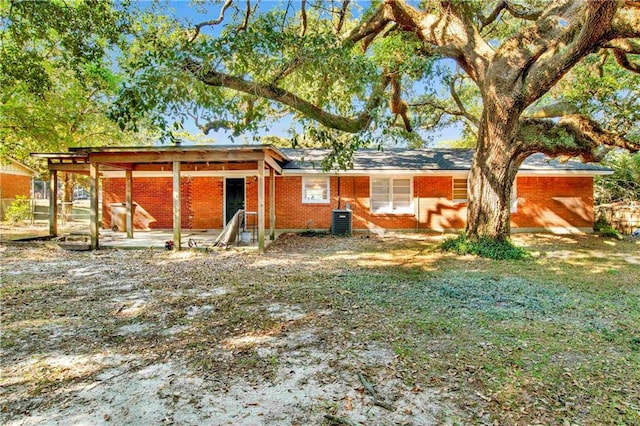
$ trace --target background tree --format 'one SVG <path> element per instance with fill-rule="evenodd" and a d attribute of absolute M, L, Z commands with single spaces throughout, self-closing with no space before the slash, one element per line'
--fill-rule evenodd
<path fill-rule="evenodd" d="M 118 82 L 113 76 L 101 74 L 91 77 L 99 81 L 93 81 L 90 88 L 81 83 L 67 71 L 61 70 L 50 82 L 50 86 L 47 91 L 36 95 L 20 88 L 14 88 L 14 93 L 0 107 L 0 138 L 2 142 L 0 153 L 13 157 L 40 170 L 42 174 L 47 175 L 43 164 L 37 162 L 29 155 L 33 152 L 65 152 L 71 147 L 94 146 L 132 145 L 149 143 L 154 139 L 152 134 L 124 132 L 107 116 L 107 104 L 105 98 L 113 94 Z M 61 178 L 63 193 L 62 200 L 70 210 L 74 188 L 79 178 L 78 174 L 62 173 Z"/>
<path fill-rule="evenodd" d="M 546 96 L 547 104 L 554 105 L 554 109 L 561 114 L 578 111 L 591 117 L 596 117 L 602 127 L 613 131 L 628 140 L 636 142 L 640 140 L 640 74 L 628 72 L 617 64 L 613 55 L 607 50 L 602 50 L 597 54 L 591 55 L 571 70 Z M 619 201 L 631 202 L 640 200 L 640 153 L 631 154 L 623 150 L 615 149 L 606 154 L 601 163 L 614 171 L 613 175 L 595 177 L 595 197 L 597 203 L 607 203 Z"/>
<path fill-rule="evenodd" d="M 8 1 L 0 5 L 2 19 L 0 77 L 0 151 L 36 168 L 40 166 L 29 157 L 31 152 L 64 152 L 70 147 L 93 145 L 123 145 L 142 142 L 146 136 L 122 132 L 107 115 L 108 107 L 120 86 L 120 78 L 114 73 L 111 58 L 123 44 L 127 32 L 129 13 L 125 10 L 126 4 L 115 5 L 104 1 L 86 1 L 69 3 L 50 1 Z M 76 175 L 65 174 L 61 175 L 64 189 L 62 202 L 71 203 Z"/>
<path fill-rule="evenodd" d="M 163 16 L 160 27 L 150 19 L 137 38 L 142 55 L 126 65 L 135 77 L 124 96 L 120 116 L 130 119 L 143 110 L 156 112 L 157 116 L 178 115 L 185 104 L 194 110 L 190 113 L 216 126 L 254 129 L 263 118 L 288 112 L 306 128 L 317 128 L 319 135 L 330 135 L 332 130 L 359 135 L 355 138 L 333 138 L 332 148 L 346 153 L 373 139 L 415 138 L 410 131 L 462 119 L 467 134 L 476 136 L 476 151 L 470 174 L 467 236 L 504 240 L 510 233 L 510 197 L 513 181 L 523 159 L 540 151 L 551 156 L 579 156 L 586 161 L 599 161 L 611 146 L 637 151 L 639 143 L 632 133 L 620 133 L 620 127 L 604 128 L 600 123 L 609 101 L 599 105 L 575 101 L 570 109 L 554 105 L 554 89 L 578 65 L 608 51 L 611 58 L 597 78 L 609 78 L 609 64 L 634 74 L 640 70 L 634 55 L 640 54 L 640 3 L 633 1 L 598 1 L 564 0 L 550 3 L 535 1 L 520 6 L 504 0 L 492 4 L 470 1 L 423 2 L 418 6 L 399 0 L 374 1 L 364 11 L 351 1 L 333 2 L 313 1 L 285 2 L 275 10 L 250 1 L 238 3 L 228 0 L 204 20 L 186 27 L 176 20 Z M 637 93 L 637 87 L 629 87 L 627 93 Z"/>

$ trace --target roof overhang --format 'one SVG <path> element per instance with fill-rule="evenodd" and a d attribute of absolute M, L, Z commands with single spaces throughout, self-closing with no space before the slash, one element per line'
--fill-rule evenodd
<path fill-rule="evenodd" d="M 358 169 L 342 170 L 338 171 L 334 170 L 325 172 L 320 169 L 290 169 L 285 168 L 282 174 L 286 176 L 308 176 L 313 175 L 350 176 L 455 176 L 465 176 L 469 174 L 469 170 L 461 170 L 457 169 L 451 170 L 433 169 L 435 170 L 415 169 L 372 169 L 366 170 Z M 525 169 L 518 172 L 517 176 L 544 176 L 548 177 L 559 176 L 600 176 L 613 174 L 613 170 L 569 170 L 555 169 L 543 170 L 545 169 L 529 170 Z"/>
<path fill-rule="evenodd" d="M 125 170 L 161 171 L 175 162 L 181 162 L 181 170 L 191 170 L 195 169 L 206 170 L 239 169 L 256 169 L 259 161 L 263 161 L 268 168 L 275 170 L 277 174 L 282 174 L 282 164 L 290 159 L 275 147 L 268 145 L 253 145 L 249 146 L 182 146 L 160 147 L 155 146 L 143 147 L 100 147 L 70 148 L 68 153 L 35 153 L 31 155 L 36 158 L 47 159 L 49 170 L 84 174 L 88 174 L 90 164 L 97 164 L 102 171 Z"/>

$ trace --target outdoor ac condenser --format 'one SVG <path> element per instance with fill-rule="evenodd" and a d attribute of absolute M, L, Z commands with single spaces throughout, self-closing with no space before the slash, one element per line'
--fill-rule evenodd
<path fill-rule="evenodd" d="M 332 222 L 331 231 L 333 235 L 351 235 L 352 231 L 352 210 L 344 210 L 334 209 L 332 212 Z"/>

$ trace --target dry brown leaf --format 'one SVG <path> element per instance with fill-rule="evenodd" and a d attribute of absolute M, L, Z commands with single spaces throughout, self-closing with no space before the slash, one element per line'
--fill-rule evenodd
<path fill-rule="evenodd" d="M 345 401 L 345 410 L 349 411 L 353 410 L 352 398 L 350 396 L 346 396 Z"/>

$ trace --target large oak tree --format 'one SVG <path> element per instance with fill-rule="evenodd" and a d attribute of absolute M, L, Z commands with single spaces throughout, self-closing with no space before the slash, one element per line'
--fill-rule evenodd
<path fill-rule="evenodd" d="M 637 151 L 640 146 L 637 122 L 627 129 L 603 127 L 602 123 L 608 104 L 591 111 L 586 103 L 556 102 L 558 85 L 576 66 L 590 60 L 600 72 L 613 63 L 630 76 L 640 72 L 640 2 L 628 0 L 606 1 L 561 0 L 552 2 L 532 0 L 525 5 L 503 0 L 493 3 L 474 1 L 425 1 L 418 4 L 397 0 L 373 2 L 361 10 L 351 1 L 287 1 L 274 10 L 255 2 L 226 0 L 208 17 L 187 27 L 168 17 L 140 24 L 137 55 L 124 65 L 136 78 L 122 93 L 120 116 L 130 118 L 142 109 L 166 116 L 186 111 L 204 131 L 232 127 L 236 132 L 259 125 L 265 118 L 293 113 L 297 121 L 319 123 L 314 134 L 335 142 L 330 146 L 347 151 L 360 145 L 361 135 L 389 137 L 400 134 L 410 138 L 417 131 L 459 118 L 476 140 L 476 154 L 471 168 L 467 234 L 471 238 L 483 236 L 501 241 L 510 234 L 510 194 L 517 170 L 527 156 L 539 152 L 552 156 L 579 156 L 585 161 L 598 161 L 613 147 Z M 638 78 L 630 77 L 632 85 L 617 92 L 632 105 L 638 105 Z M 330 137 L 334 131 L 355 134 L 353 138 Z"/>

